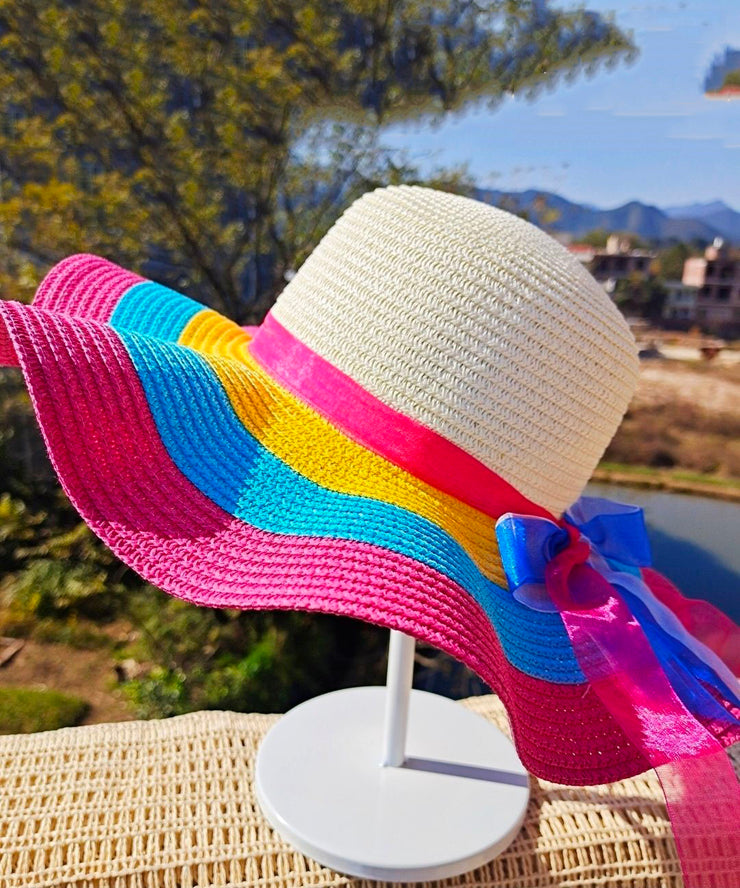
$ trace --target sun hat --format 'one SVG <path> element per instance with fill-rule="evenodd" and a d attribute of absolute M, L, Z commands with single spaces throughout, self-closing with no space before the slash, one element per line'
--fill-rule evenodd
<path fill-rule="evenodd" d="M 566 784 L 604 783 L 657 767 L 673 790 L 674 824 L 709 820 L 693 805 L 676 803 L 688 779 L 717 791 L 700 795 L 731 829 L 740 818 L 726 779 L 724 747 L 740 739 L 739 628 L 708 604 L 689 601 L 650 568 L 640 511 L 579 496 L 628 406 L 639 374 L 635 343 L 624 320 L 602 289 L 561 245 L 523 219 L 465 197 L 403 185 L 368 193 L 350 207 L 305 261 L 259 328 L 241 328 L 209 308 L 94 256 L 72 256 L 48 272 L 31 306 L 0 302 L 0 362 L 21 366 L 53 464 L 68 495 L 87 523 L 117 555 L 150 582 L 183 599 L 213 607 L 299 609 L 347 615 L 405 632 L 464 661 L 499 694 L 507 709 L 520 759 L 538 777 Z M 740 863 L 740 847 L 726 827 L 710 852 L 730 871 Z M 698 783 L 685 762 L 713 765 Z M 684 860 L 709 854 L 685 847 Z"/>

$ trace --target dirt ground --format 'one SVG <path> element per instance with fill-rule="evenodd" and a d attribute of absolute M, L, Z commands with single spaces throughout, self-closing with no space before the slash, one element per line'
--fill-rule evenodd
<path fill-rule="evenodd" d="M 115 687 L 116 679 L 110 652 L 106 650 L 82 650 L 59 644 L 42 643 L 27 639 L 24 646 L 11 661 L 0 669 L 0 686 L 20 686 L 41 690 L 52 689 L 76 695 L 88 701 L 91 707 L 83 723 L 113 722 L 130 720 L 134 717 L 120 689 Z"/>
<path fill-rule="evenodd" d="M 701 364 L 694 366 L 684 362 L 668 361 L 646 361 L 642 364 L 638 390 L 635 400 L 635 404 L 656 405 L 674 401 L 685 401 L 712 413 L 723 413 L 740 416 L 740 365 L 715 367 Z"/>
<path fill-rule="evenodd" d="M 654 359 L 643 361 L 638 389 L 621 425 L 605 455 L 606 463 L 645 467 L 658 471 L 681 471 L 698 475 L 697 479 L 716 485 L 740 479 L 740 364 L 715 364 L 703 361 L 690 362 Z"/>

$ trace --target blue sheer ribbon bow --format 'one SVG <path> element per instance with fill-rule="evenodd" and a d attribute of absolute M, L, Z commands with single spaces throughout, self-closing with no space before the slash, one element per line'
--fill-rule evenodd
<path fill-rule="evenodd" d="M 557 612 L 557 608 L 550 598 L 545 585 L 545 565 L 570 543 L 570 535 L 565 527 L 547 519 L 506 513 L 496 523 L 496 533 L 503 566 L 514 598 L 532 609 L 547 612 Z M 636 506 L 619 503 L 600 498 L 583 496 L 564 514 L 564 521 L 576 528 L 589 542 L 593 553 L 607 559 L 628 572 L 639 574 L 639 568 L 651 564 L 650 548 L 645 526 L 643 510 Z"/>
<path fill-rule="evenodd" d="M 561 524 L 543 518 L 506 513 L 496 523 L 496 533 L 502 562 L 512 595 L 517 601 L 533 610 L 557 613 L 558 609 L 548 593 L 545 565 L 573 542 L 566 525 L 574 527 L 591 548 L 588 562 L 621 596 L 642 628 L 676 691 L 691 711 L 726 722 L 733 719 L 703 685 L 710 685 L 739 706 L 738 681 L 720 658 L 688 632 L 673 613 L 654 596 L 642 578 L 640 569 L 652 563 L 642 508 L 595 497 L 581 497 L 565 514 Z"/>

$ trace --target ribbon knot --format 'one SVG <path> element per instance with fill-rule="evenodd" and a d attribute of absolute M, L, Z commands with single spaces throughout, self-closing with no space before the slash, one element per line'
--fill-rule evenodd
<path fill-rule="evenodd" d="M 593 618 L 588 642 L 583 632 L 574 648 L 577 659 L 586 656 L 591 667 L 598 659 L 593 654 L 608 647 L 619 650 L 619 659 L 630 659 L 629 646 L 623 640 L 636 629 L 669 675 L 677 694 L 705 717 L 727 719 L 727 714 L 707 689 L 707 685 L 739 707 L 738 681 L 721 657 L 738 642 L 738 629 L 729 619 L 707 603 L 702 603 L 712 625 L 722 630 L 717 636 L 731 638 L 722 644 L 709 646 L 689 631 L 678 615 L 686 601 L 674 587 L 669 600 L 664 592 L 658 596 L 652 590 L 671 585 L 655 571 L 641 572 L 652 563 L 643 512 L 639 507 L 593 497 L 582 497 L 566 512 L 560 523 L 541 517 L 506 514 L 497 521 L 496 530 L 502 562 L 513 598 L 534 611 L 560 613 L 570 631 L 568 615 L 585 614 Z"/>
<path fill-rule="evenodd" d="M 582 572 L 575 570 L 578 565 L 590 563 L 602 576 L 616 572 L 639 573 L 639 567 L 650 566 L 651 560 L 643 512 L 639 507 L 613 502 L 602 498 L 582 497 L 566 513 L 560 523 L 543 518 L 508 513 L 497 520 L 496 533 L 503 565 L 513 597 L 533 610 L 556 613 L 559 609 L 548 591 L 546 575 L 561 576 L 573 573 L 573 579 Z M 585 594 L 584 584 L 580 582 L 572 590 L 575 606 L 586 607 L 596 603 L 598 582 L 594 583 L 590 595 Z M 602 588 L 600 598 L 607 592 Z"/>

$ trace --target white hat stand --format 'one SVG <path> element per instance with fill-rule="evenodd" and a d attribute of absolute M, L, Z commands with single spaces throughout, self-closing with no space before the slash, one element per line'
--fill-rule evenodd
<path fill-rule="evenodd" d="M 340 872 L 373 879 L 411 882 L 451 877 L 484 864 L 502 852 L 515 837 L 523 822 L 529 797 L 528 776 L 508 738 L 486 720 L 447 698 L 411 689 L 415 640 L 399 632 L 391 631 L 387 686 L 346 689 L 311 699 L 288 712 L 265 736 L 257 756 L 255 781 L 258 800 L 267 819 L 283 838 L 309 857 Z"/>

